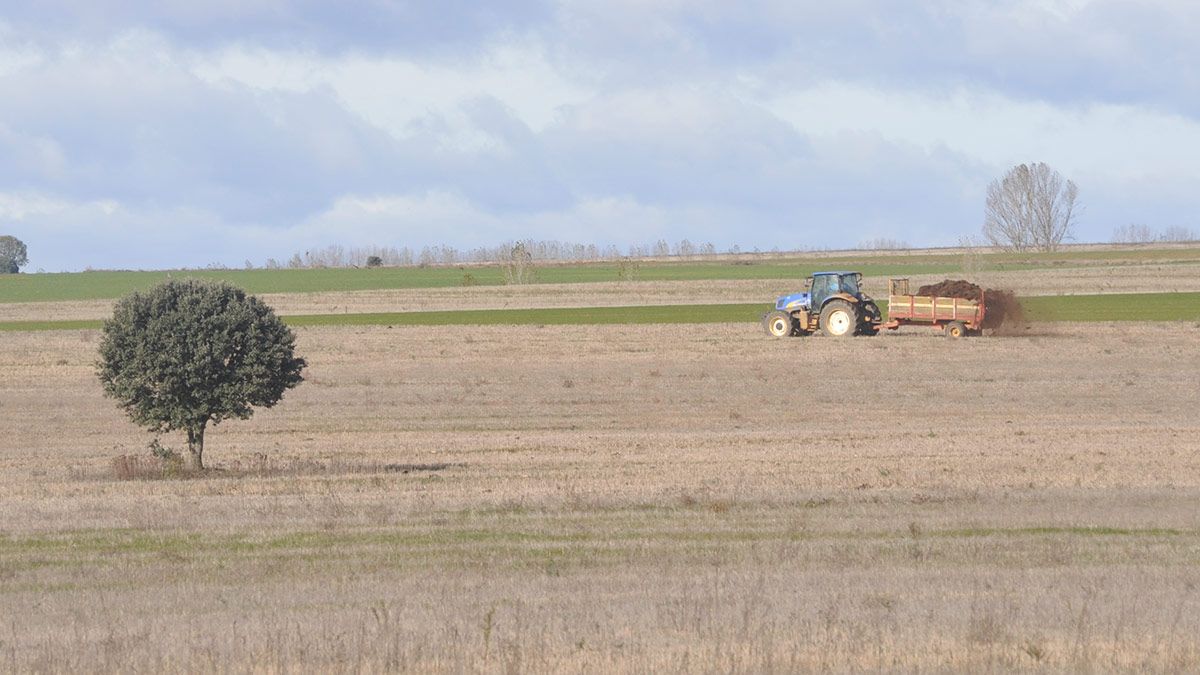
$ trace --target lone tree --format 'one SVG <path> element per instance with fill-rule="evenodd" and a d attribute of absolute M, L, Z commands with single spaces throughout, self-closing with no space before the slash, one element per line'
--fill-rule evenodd
<path fill-rule="evenodd" d="M 992 245 L 1014 251 L 1030 250 L 1053 251 L 1065 240 L 1071 237 L 1077 215 L 1076 208 L 1078 189 L 1073 181 L 1065 180 L 1060 173 L 1044 163 L 1020 164 L 1013 168 L 1001 179 L 994 181 L 988 186 L 983 234 Z"/>
<path fill-rule="evenodd" d="M 286 391 L 303 381 L 301 373 L 307 362 L 294 355 L 294 334 L 262 301 L 227 283 L 187 279 L 171 280 L 143 292 L 134 292 L 117 301 L 112 318 L 105 322 L 97 372 L 107 395 L 116 399 L 134 422 L 157 432 L 184 430 L 188 438 L 187 467 L 202 470 L 204 438 L 207 425 L 231 418 L 248 419 L 253 413 L 253 407 L 272 407 Z"/>
<path fill-rule="evenodd" d="M 28 263 L 26 245 L 20 240 L 10 235 L 0 236 L 0 274 L 17 274 L 21 267 Z"/>
<path fill-rule="evenodd" d="M 532 254 L 524 242 L 517 242 L 512 247 L 505 250 L 502 254 L 500 261 L 503 269 L 505 283 L 509 285 L 519 285 L 533 283 L 536 276 L 536 271 Z"/>

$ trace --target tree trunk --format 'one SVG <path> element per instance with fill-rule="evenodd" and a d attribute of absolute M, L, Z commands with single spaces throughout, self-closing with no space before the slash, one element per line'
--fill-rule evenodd
<path fill-rule="evenodd" d="M 188 448 L 188 456 L 185 460 L 187 469 L 195 471 L 200 471 L 204 468 L 202 459 L 203 451 L 204 437 L 206 422 L 204 422 L 187 430 Z"/>

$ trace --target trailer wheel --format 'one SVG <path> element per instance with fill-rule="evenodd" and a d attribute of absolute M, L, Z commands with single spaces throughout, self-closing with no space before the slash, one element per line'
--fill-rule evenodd
<path fill-rule="evenodd" d="M 855 333 L 858 323 L 857 311 L 852 305 L 842 300 L 832 300 L 822 309 L 820 321 L 822 331 L 825 335 L 833 337 L 849 337 Z"/>
<path fill-rule="evenodd" d="M 958 321 L 954 321 L 945 325 L 944 332 L 946 337 L 955 339 L 964 337 L 969 333 L 964 323 Z"/>
<path fill-rule="evenodd" d="M 772 336 L 778 338 L 783 338 L 793 335 L 795 330 L 795 323 L 793 317 L 785 311 L 776 310 L 769 313 L 764 319 L 764 327 L 767 333 Z"/>

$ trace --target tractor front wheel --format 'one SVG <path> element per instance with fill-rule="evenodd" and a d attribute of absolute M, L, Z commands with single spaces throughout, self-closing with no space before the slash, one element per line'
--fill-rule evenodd
<path fill-rule="evenodd" d="M 777 310 L 769 313 L 764 319 L 764 326 L 767 333 L 772 336 L 778 338 L 784 338 L 792 335 L 794 330 L 794 320 L 792 316 L 784 311 Z"/>
<path fill-rule="evenodd" d="M 832 300 L 822 309 L 820 321 L 822 331 L 825 335 L 833 337 L 848 337 L 854 334 L 858 326 L 858 316 L 855 307 L 849 303 L 842 300 Z"/>

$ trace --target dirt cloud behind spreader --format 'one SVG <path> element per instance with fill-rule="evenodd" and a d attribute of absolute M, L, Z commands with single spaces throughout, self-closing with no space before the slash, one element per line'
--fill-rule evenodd
<path fill-rule="evenodd" d="M 947 280 L 938 283 L 922 286 L 917 290 L 916 295 L 923 296 L 933 296 L 977 300 L 985 293 L 985 315 L 982 328 L 1000 328 L 1004 326 L 1012 327 L 1024 321 L 1024 312 L 1013 291 L 998 289 L 983 289 L 977 285 L 965 280 Z"/>

